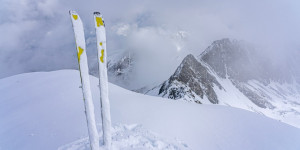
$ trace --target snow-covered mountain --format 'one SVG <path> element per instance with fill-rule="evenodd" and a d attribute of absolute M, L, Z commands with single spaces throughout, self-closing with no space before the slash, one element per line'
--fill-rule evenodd
<path fill-rule="evenodd" d="M 182 150 L 186 149 L 225 150 L 263 150 L 267 149 L 278 150 L 299 150 L 300 129 L 294 127 L 258 114 L 244 110 L 235 108 L 217 105 L 197 105 L 181 101 L 174 101 L 152 96 L 144 95 L 124 89 L 109 83 L 109 95 L 111 106 L 113 149 L 146 149 L 163 150 L 168 149 L 173 150 L 178 149 Z M 50 150 L 58 148 L 62 150 L 66 149 L 71 150 L 79 149 L 86 150 L 90 148 L 87 137 L 87 129 L 84 111 L 79 71 L 74 70 L 58 70 L 60 71 L 27 73 L 0 79 L 0 92 L 1 96 L 0 101 L 0 150 Z M 94 101 L 97 126 L 98 130 L 101 129 L 101 118 L 99 90 L 97 78 L 90 75 L 92 96 Z M 100 133 L 100 139 L 104 138 Z M 235 101 L 241 100 L 231 98 Z"/>
<path fill-rule="evenodd" d="M 189 101 L 194 101 L 197 103 L 202 103 L 200 99 L 207 98 L 211 103 L 216 104 L 218 103 L 218 99 L 213 87 L 216 86 L 220 89 L 222 89 L 222 87 L 213 75 L 210 74 L 207 68 L 197 61 L 193 55 L 189 55 L 185 57 L 185 58 L 172 76 L 168 80 L 163 83 L 158 92 L 159 96 L 166 97 L 172 99 L 178 99 L 183 98 Z"/>
<path fill-rule="evenodd" d="M 115 53 L 109 56 L 108 59 L 108 71 L 109 81 L 122 87 L 127 87 L 125 88 L 131 89 L 129 86 L 131 81 L 133 80 L 133 76 L 135 67 L 135 61 L 134 56 L 128 51 L 124 51 L 126 52 L 119 53 Z"/>
<path fill-rule="evenodd" d="M 275 65 L 269 60 L 252 47 L 244 42 L 230 39 L 223 39 L 214 42 L 202 53 L 196 58 L 192 55 L 186 56 L 173 75 L 167 80 L 160 85 L 145 93 L 151 95 L 156 95 L 172 99 L 181 99 L 198 103 L 218 104 L 236 107 L 254 111 L 290 124 L 295 126 L 300 127 L 300 85 L 298 80 L 298 75 L 293 72 L 297 66 L 293 66 L 287 63 L 283 63 Z"/>

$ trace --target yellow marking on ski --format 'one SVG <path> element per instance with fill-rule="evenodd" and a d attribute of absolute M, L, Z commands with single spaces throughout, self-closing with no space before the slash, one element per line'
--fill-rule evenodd
<path fill-rule="evenodd" d="M 101 17 L 96 17 L 97 28 L 98 27 L 102 26 L 100 25 L 104 26 L 104 25 L 103 21 Z"/>
<path fill-rule="evenodd" d="M 100 42 L 100 46 L 102 46 L 102 42 Z"/>
<path fill-rule="evenodd" d="M 72 16 L 76 21 L 78 19 L 78 15 L 72 15 Z"/>
<path fill-rule="evenodd" d="M 101 50 L 101 55 L 100 60 L 103 64 L 104 61 L 103 59 L 104 57 L 104 49 Z"/>
<path fill-rule="evenodd" d="M 80 60 L 80 58 L 84 50 L 85 49 L 82 49 L 79 45 L 78 50 L 79 50 L 78 53 L 78 63 Z"/>

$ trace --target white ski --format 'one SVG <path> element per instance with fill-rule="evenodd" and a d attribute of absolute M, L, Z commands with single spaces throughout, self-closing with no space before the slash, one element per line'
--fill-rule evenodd
<path fill-rule="evenodd" d="M 69 11 L 69 13 L 71 17 L 73 28 L 75 36 L 76 46 L 78 58 L 79 68 L 81 80 L 83 97 L 84 101 L 86 120 L 87 118 L 87 123 L 89 136 L 90 144 L 92 150 L 99 150 L 99 138 L 96 126 L 95 118 L 93 101 L 92 100 L 92 96 L 90 88 L 89 72 L 87 59 L 86 50 L 85 38 L 84 34 L 83 25 L 79 16 L 75 11 Z"/>
<path fill-rule="evenodd" d="M 103 141 L 106 148 L 109 149 L 111 148 L 111 122 L 110 109 L 110 105 L 108 95 L 108 85 L 107 68 L 106 53 L 107 55 L 106 48 L 106 39 L 105 26 L 104 21 L 102 15 L 98 12 L 94 12 L 94 20 L 95 24 L 97 41 L 98 57 L 99 78 L 100 92 L 101 109 L 102 119 L 103 137 Z"/>

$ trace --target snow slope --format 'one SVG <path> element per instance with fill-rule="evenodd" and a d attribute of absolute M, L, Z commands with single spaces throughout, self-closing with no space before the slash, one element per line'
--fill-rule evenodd
<path fill-rule="evenodd" d="M 122 129 L 119 133 L 132 134 L 133 139 L 122 139 L 122 135 L 118 136 L 113 135 L 114 139 L 113 143 L 116 144 L 121 141 L 122 148 L 128 142 L 128 149 L 142 149 L 141 147 L 134 147 L 132 144 L 134 140 L 148 139 L 143 149 L 164 149 L 160 146 L 168 143 L 178 149 L 220 149 L 224 150 L 243 149 L 256 150 L 263 149 L 282 150 L 280 149 L 291 150 L 300 148 L 300 129 L 291 126 L 255 113 L 235 108 L 217 105 L 198 105 L 181 101 L 174 101 L 161 98 L 138 94 L 121 88 L 109 83 L 109 88 L 111 104 L 111 112 L 114 133 L 118 132 L 118 128 L 123 128 L 128 124 L 141 124 L 146 131 L 150 130 L 151 134 L 143 134 L 144 132 L 135 136 L 135 127 L 126 129 Z M 50 72 L 42 72 L 22 74 L 6 78 L 0 80 L 0 92 L 1 96 L 0 101 L 0 149 L 6 150 L 15 149 L 54 149 L 66 147 L 80 148 L 80 143 L 84 144 L 84 140 L 87 136 L 87 132 L 79 76 L 79 72 L 74 70 L 62 70 Z M 100 123 L 100 109 L 99 98 L 98 79 L 91 76 L 91 87 L 95 105 L 97 128 L 101 130 Z M 148 144 L 147 148 L 147 143 L 152 144 L 152 148 Z M 140 135 L 142 138 L 135 138 Z M 137 141 L 137 145 L 142 143 Z"/>

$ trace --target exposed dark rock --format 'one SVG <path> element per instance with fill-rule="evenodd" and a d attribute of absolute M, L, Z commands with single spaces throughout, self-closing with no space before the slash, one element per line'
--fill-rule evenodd
<path fill-rule="evenodd" d="M 190 54 L 190 55 L 186 56 L 180 65 L 172 76 L 168 80 L 164 82 L 159 91 L 159 95 L 165 96 L 172 99 L 177 99 L 182 98 L 187 94 L 192 97 L 195 97 L 194 93 L 203 99 L 204 94 L 205 95 L 211 103 L 216 104 L 218 103 L 218 99 L 213 87 L 216 86 L 221 89 L 222 87 L 217 81 L 208 71 L 208 69 L 199 62 L 198 62 L 194 56 Z M 200 100 L 197 100 L 198 104 L 200 102 L 201 104 Z"/>

